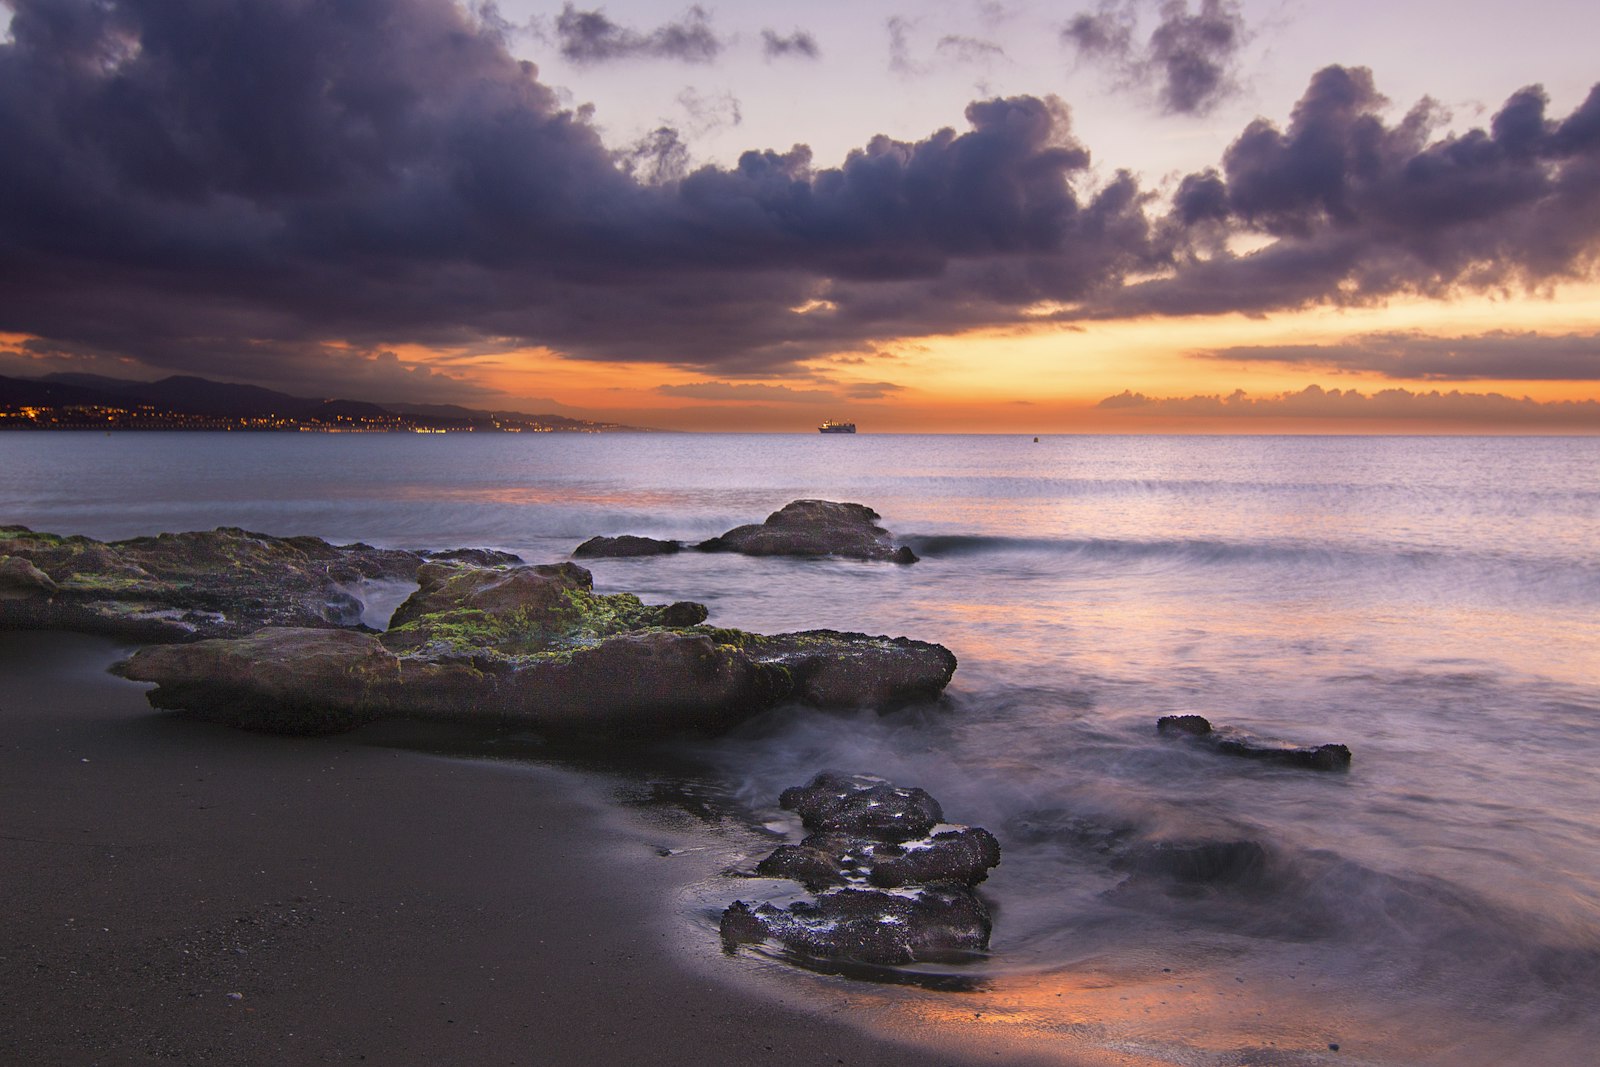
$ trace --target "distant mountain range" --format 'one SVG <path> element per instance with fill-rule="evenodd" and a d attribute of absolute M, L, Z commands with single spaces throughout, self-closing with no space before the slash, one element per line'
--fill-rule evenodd
<path fill-rule="evenodd" d="M 299 397 L 255 386 L 216 382 L 193 376 L 174 376 L 152 382 L 127 380 L 91 374 L 59 373 L 37 378 L 0 377 L 0 427 L 50 429 L 94 427 L 168 429 L 324 429 L 384 431 L 616 432 L 636 428 L 548 414 L 480 410 L 454 405 L 393 403 Z"/>

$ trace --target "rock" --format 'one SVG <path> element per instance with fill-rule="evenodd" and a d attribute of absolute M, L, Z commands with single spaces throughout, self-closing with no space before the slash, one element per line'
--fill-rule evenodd
<path fill-rule="evenodd" d="M 343 634 L 319 642 L 312 631 L 270 627 L 238 640 L 201 642 L 182 650 L 142 649 L 118 669 L 127 677 L 157 683 L 151 703 L 238 725 L 289 732 L 315 732 L 349 728 L 387 715 L 564 733 L 643 737 L 671 731 L 720 731 L 785 700 L 814 703 L 819 692 L 833 701 L 863 704 L 939 692 L 953 669 L 953 657 L 937 645 L 845 634 L 764 636 L 700 626 L 707 613 L 701 604 L 646 605 L 630 594 L 596 594 L 588 571 L 572 563 L 492 569 L 427 562 L 416 570 L 419 587 L 397 611 L 383 635 Z M 863 665 L 859 689 L 848 702 L 845 679 L 852 664 Z M 819 691 L 809 681 L 814 675 L 834 679 Z M 304 673 L 293 662 L 302 653 L 310 660 Z"/>
<path fill-rule="evenodd" d="M 769 516 L 763 524 L 741 526 L 696 545 L 699 551 L 724 551 L 756 556 L 784 555 L 806 557 L 834 556 L 853 559 L 913 563 L 917 558 L 908 547 L 896 547 L 887 531 L 876 525 L 880 515 L 864 505 L 816 500 L 796 500 Z"/>
<path fill-rule="evenodd" d="M 678 553 L 682 547 L 679 542 L 631 535 L 612 536 L 596 536 L 580 544 L 573 552 L 573 556 L 581 558 L 626 557 L 637 557 Z"/>
<path fill-rule="evenodd" d="M 726 729 L 773 702 L 786 683 L 780 672 L 723 652 L 705 636 L 656 632 L 616 636 L 584 650 L 520 658 L 416 657 L 392 652 L 377 636 L 353 631 L 266 627 L 246 637 L 147 647 L 114 668 L 124 677 L 158 684 L 148 697 L 154 707 L 185 710 L 200 718 L 246 728 L 293 734 L 340 732 L 389 715 L 499 727 L 526 727 L 571 734 L 647 733 Z"/>
<path fill-rule="evenodd" d="M 57 592 L 59 587 L 47 574 L 36 567 L 27 559 L 8 555 L 0 555 L 0 600 L 21 600 L 48 597 Z"/>
<path fill-rule="evenodd" d="M 908 639 L 826 630 L 817 630 L 770 636 L 742 635 L 743 646 L 754 658 L 783 666 L 793 677 L 797 700 L 812 706 L 831 708 L 869 707 L 888 708 L 936 698 L 949 683 L 957 666 L 956 656 L 943 646 Z"/>
<path fill-rule="evenodd" d="M 893 842 L 926 837 L 944 818 L 938 801 L 921 788 L 899 788 L 881 778 L 823 772 L 805 786 L 788 788 L 780 795 L 780 807 L 799 813 L 806 828 L 880 841 Z"/>
<path fill-rule="evenodd" d="M 171 534 L 106 543 L 83 537 L 64 537 L 9 525 L 0 529 L 0 553 L 21 561 L 54 583 L 49 596 L 0 599 L 0 626 L 60 629 L 105 633 L 137 640 L 178 641 L 242 635 L 263 626 L 338 627 L 358 625 L 361 602 L 344 586 L 370 579 L 410 578 L 421 560 L 418 554 L 363 545 L 335 546 L 311 537 L 279 538 L 232 528 L 196 533 Z M 7 565 L 15 575 L 23 573 L 16 563 Z"/>
<path fill-rule="evenodd" d="M 726 949 L 733 951 L 740 945 L 772 940 L 804 958 L 886 965 L 967 959 L 987 949 L 991 926 L 987 909 L 971 888 L 1000 862 L 1000 844 L 982 828 L 943 826 L 940 804 L 923 789 L 897 787 L 881 778 L 823 772 L 805 786 L 784 790 L 779 804 L 798 813 L 813 832 L 799 845 L 781 845 L 756 866 L 758 876 L 796 880 L 817 895 L 782 907 L 736 901 L 724 912 L 720 928 Z"/>
<path fill-rule="evenodd" d="M 1157 723 L 1158 733 L 1164 736 L 1190 737 L 1225 754 L 1304 768 L 1336 771 L 1349 769 L 1352 758 L 1349 747 L 1337 743 L 1312 746 L 1300 746 L 1281 740 L 1257 737 L 1230 726 L 1215 727 L 1203 716 L 1190 714 L 1160 717 Z"/>
<path fill-rule="evenodd" d="M 758 875 L 789 878 L 812 889 L 863 881 L 878 888 L 896 888 L 911 884 L 947 881 L 971 886 L 986 879 L 988 870 L 1000 863 L 1000 844 L 986 829 L 971 827 L 949 827 L 919 839 L 884 843 L 837 832 L 809 835 L 801 845 L 781 845 L 757 866 Z"/>
<path fill-rule="evenodd" d="M 132 680 L 159 683 L 147 697 L 155 708 L 195 710 L 199 717 L 245 728 L 295 734 L 319 734 L 345 730 L 382 715 L 385 696 L 400 685 L 401 661 L 372 635 L 348 630 L 271 627 L 239 639 L 215 639 L 145 648 L 113 670 Z"/>
<path fill-rule="evenodd" d="M 852 858 L 845 855 L 845 850 L 814 846 L 810 837 L 800 845 L 781 845 L 756 865 L 756 873 L 762 877 L 783 878 L 799 882 L 814 891 L 834 886 L 841 886 L 850 881 L 854 870 Z"/>
<path fill-rule="evenodd" d="M 966 886 L 945 883 L 903 892 L 846 888 L 824 893 L 809 901 L 797 901 L 784 910 L 767 903 L 754 907 L 738 900 L 723 913 L 720 930 L 726 948 L 770 939 L 805 957 L 880 965 L 901 965 L 918 962 L 961 962 L 987 950 L 992 925 L 986 908 Z"/>

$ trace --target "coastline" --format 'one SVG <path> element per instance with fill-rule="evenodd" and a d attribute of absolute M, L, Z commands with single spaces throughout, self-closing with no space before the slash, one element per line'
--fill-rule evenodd
<path fill-rule="evenodd" d="M 750 968 L 751 987 L 710 977 L 717 946 L 697 944 L 665 914 L 680 888 L 709 874 L 645 846 L 585 774 L 543 766 L 448 758 L 343 739 L 262 737 L 150 711 L 140 687 L 103 673 L 121 649 L 106 639 L 59 633 L 0 632 L 0 894 L 8 903 L 0 982 L 10 991 L 0 1019 L 0 1061 L 28 1065 L 185 1063 L 760 1063 L 776 1065 L 997 1062 L 998 1050 L 915 1050 L 852 1019 L 849 988 L 799 973 L 785 992 Z"/>

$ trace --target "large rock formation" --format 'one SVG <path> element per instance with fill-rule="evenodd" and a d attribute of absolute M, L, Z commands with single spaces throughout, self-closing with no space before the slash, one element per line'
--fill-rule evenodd
<path fill-rule="evenodd" d="M 529 726 L 554 731 L 637 734 L 684 729 L 719 730 L 786 700 L 822 707 L 889 706 L 937 697 L 957 666 L 948 649 L 914 640 L 825 631 L 766 636 L 703 626 L 707 610 L 699 604 L 646 605 L 630 594 L 595 594 L 590 573 L 574 563 L 521 567 L 518 557 L 485 548 L 423 553 L 329 544 L 313 537 L 278 538 L 231 528 L 105 543 L 82 537 L 62 537 L 0 526 L 0 627 L 71 629 L 182 646 L 143 649 L 119 668 L 130 678 L 158 683 L 150 702 L 247 727 L 287 732 L 329 732 L 392 715 Z M 382 636 L 361 624 L 360 583 L 368 579 L 415 580 L 419 589 L 398 609 Z"/>
<path fill-rule="evenodd" d="M 876 777 L 824 773 L 805 786 L 784 791 L 779 804 L 798 813 L 811 833 L 800 845 L 781 845 L 756 866 L 757 876 L 798 880 L 816 895 L 781 906 L 734 901 L 722 916 L 721 932 L 726 948 L 772 940 L 802 958 L 884 965 L 968 959 L 986 950 L 992 926 L 987 909 L 972 889 L 1000 860 L 1000 844 L 983 828 L 944 825 L 940 804 L 922 789 L 902 789 Z"/>
<path fill-rule="evenodd" d="M 21 526 L 0 526 L 0 626 L 58 629 L 105 633 L 136 640 L 178 641 L 243 635 L 266 625 L 323 628 L 358 626 L 363 605 L 351 591 L 366 579 L 411 579 L 424 558 L 423 554 L 358 545 L 335 546 L 314 537 L 281 538 L 232 528 L 149 537 L 106 543 L 83 537 L 38 533 Z"/>
<path fill-rule="evenodd" d="M 380 635 L 268 627 L 244 638 L 141 650 L 117 669 L 131 679 L 157 683 L 151 703 L 242 726 L 286 732 L 329 732 L 391 715 L 556 731 L 638 736 L 680 730 L 718 731 L 785 700 L 818 706 L 888 706 L 937 696 L 954 673 L 955 657 L 940 646 L 911 640 L 821 631 L 771 637 L 702 626 L 707 610 L 700 604 L 646 605 L 630 594 L 596 594 L 588 571 L 572 563 L 495 570 L 427 562 L 417 570 L 418 589 L 395 613 L 389 630 Z"/>
<path fill-rule="evenodd" d="M 1271 738 L 1258 737 L 1231 726 L 1214 727 L 1205 717 L 1195 714 L 1162 716 L 1157 722 L 1157 731 L 1161 736 L 1187 738 L 1228 755 L 1310 769 L 1338 771 L 1348 770 L 1353 758 L 1347 745 L 1336 743 L 1307 746 Z"/>
<path fill-rule="evenodd" d="M 769 516 L 763 524 L 743 525 L 695 546 L 699 551 L 726 551 L 755 556 L 781 555 L 807 557 L 835 556 L 853 559 L 913 563 L 917 558 L 908 547 L 896 547 L 887 531 L 877 525 L 880 515 L 865 505 L 808 499 L 794 501 Z"/>

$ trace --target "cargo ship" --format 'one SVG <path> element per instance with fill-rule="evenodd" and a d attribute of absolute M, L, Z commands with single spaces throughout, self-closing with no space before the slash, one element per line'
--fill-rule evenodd
<path fill-rule="evenodd" d="M 841 422 L 830 420 L 824 420 L 818 428 L 819 432 L 825 434 L 856 434 L 856 425 L 852 422 Z"/>

